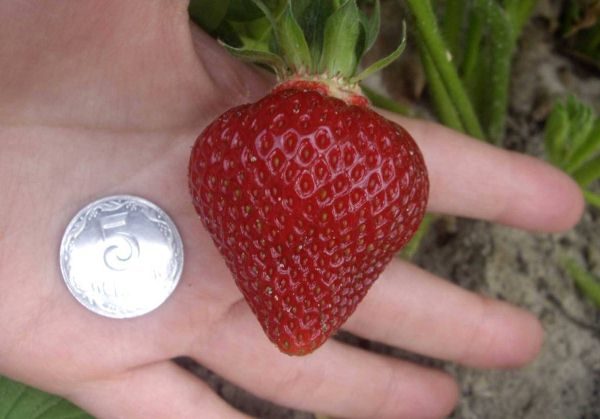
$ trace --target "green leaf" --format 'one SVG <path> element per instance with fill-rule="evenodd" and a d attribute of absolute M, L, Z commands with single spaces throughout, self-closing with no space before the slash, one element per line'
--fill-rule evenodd
<path fill-rule="evenodd" d="M 597 118 L 593 128 L 589 133 L 587 137 L 578 148 L 573 151 L 570 159 L 566 167 L 566 172 L 571 173 L 580 168 L 582 164 L 592 158 L 600 152 L 600 118 Z"/>
<path fill-rule="evenodd" d="M 599 156 L 589 161 L 578 169 L 579 170 L 574 171 L 572 175 L 577 182 L 583 187 L 586 187 L 592 183 L 600 178 L 600 156 Z"/>
<path fill-rule="evenodd" d="M 595 116 L 592 108 L 579 101 L 575 96 L 571 96 L 567 99 L 566 108 L 570 123 L 570 130 L 566 161 L 570 160 L 573 154 L 574 150 L 578 149 L 584 143 L 594 127 L 595 120 Z"/>
<path fill-rule="evenodd" d="M 394 51 L 389 55 L 377 61 L 364 70 L 358 75 L 351 78 L 350 81 L 352 83 L 356 83 L 361 81 L 365 79 L 369 76 L 381 70 L 389 65 L 399 58 L 405 49 L 406 47 L 406 26 L 403 22 L 403 31 L 402 40 L 400 44 L 395 51 Z"/>
<path fill-rule="evenodd" d="M 574 281 L 578 287 L 596 306 L 600 307 L 600 280 L 587 271 L 571 259 L 567 259 L 563 263 L 564 268 Z"/>
<path fill-rule="evenodd" d="M 583 192 L 586 200 L 589 204 L 598 207 L 596 208 L 600 208 L 600 194 L 597 194 L 590 191 L 584 190 Z"/>
<path fill-rule="evenodd" d="M 293 72 L 309 71 L 312 67 L 312 60 L 310 51 L 304 34 L 293 13 L 293 9 L 290 0 L 287 5 L 282 14 L 279 18 L 275 29 L 277 34 L 278 43 L 285 61 Z"/>
<path fill-rule="evenodd" d="M 554 107 L 546 123 L 545 132 L 545 144 L 546 152 L 551 162 L 560 167 L 565 168 L 564 155 L 565 157 L 564 149 L 570 129 L 570 123 L 568 114 L 566 109 L 562 103 L 557 103 Z"/>
<path fill-rule="evenodd" d="M 534 11 L 537 4 L 538 0 L 511 0 L 504 2 L 506 3 L 505 8 L 510 18 L 511 23 L 513 27 L 513 34 L 515 38 L 519 37 L 524 27 L 529 20 Z"/>
<path fill-rule="evenodd" d="M 225 17 L 229 6 L 229 0 L 190 0 L 188 7 L 188 11 L 191 18 L 205 30 L 208 32 L 212 32 L 217 29 Z"/>
<path fill-rule="evenodd" d="M 5 419 L 91 419 L 92 417 L 76 406 L 56 396 L 51 395 L 0 376 L 0 418 Z"/>
<path fill-rule="evenodd" d="M 355 0 L 347 0 L 344 4 L 331 15 L 327 20 L 325 26 L 323 51 L 319 65 L 319 73 L 327 73 L 331 76 L 341 76 L 345 78 L 351 77 L 354 73 L 358 64 L 355 48 L 360 35 L 360 14 Z"/>

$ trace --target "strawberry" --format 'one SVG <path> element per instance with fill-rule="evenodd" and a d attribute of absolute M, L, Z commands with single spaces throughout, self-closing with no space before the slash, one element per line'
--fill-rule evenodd
<path fill-rule="evenodd" d="M 415 233 L 424 215 L 428 197 L 428 178 L 424 160 L 416 144 L 407 131 L 370 109 L 352 77 L 357 63 L 334 71 L 299 71 L 299 66 L 288 58 L 286 62 L 290 70 L 275 69 L 286 76 L 264 99 L 228 110 L 208 126 L 199 136 L 192 150 L 189 166 L 189 185 L 195 208 L 232 273 L 238 286 L 268 337 L 285 353 L 295 355 L 308 354 L 326 341 L 349 317 L 387 264 Z M 269 16 L 279 39 L 293 36 L 280 33 L 296 27 L 292 7 L 289 3 L 278 19 Z M 339 14 L 359 13 L 355 1 L 348 1 L 330 14 L 325 25 L 325 35 L 330 21 L 347 17 Z M 271 11 L 257 2 L 266 15 Z M 294 36 L 304 36 L 301 31 L 293 30 Z M 302 69 L 313 68 L 302 61 Z M 376 66 L 384 65 L 391 60 L 385 59 Z M 326 37 L 324 42 L 340 42 Z M 335 79 L 322 74 L 337 74 Z"/>

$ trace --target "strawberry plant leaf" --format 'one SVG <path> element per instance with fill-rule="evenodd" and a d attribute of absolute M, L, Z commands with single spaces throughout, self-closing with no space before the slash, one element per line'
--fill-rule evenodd
<path fill-rule="evenodd" d="M 588 203 L 598 208 L 600 208 L 600 194 L 592 193 L 594 192 L 584 190 L 583 192 L 585 198 Z"/>
<path fill-rule="evenodd" d="M 528 22 L 537 4 L 538 0 L 504 0 L 504 7 L 510 18 L 512 24 L 514 37 L 518 37 L 526 23 Z"/>
<path fill-rule="evenodd" d="M 584 143 L 594 127 L 595 117 L 592 108 L 579 101 L 573 96 L 572 96 L 567 99 L 566 110 L 569 117 L 571 127 L 570 130 L 569 146 L 566 152 L 566 160 L 568 161 L 572 156 L 574 150 L 578 148 Z"/>
<path fill-rule="evenodd" d="M 572 174 L 575 180 L 583 187 L 587 187 L 596 180 L 600 178 L 600 156 L 599 156 L 587 162 Z"/>
<path fill-rule="evenodd" d="M 570 126 L 569 116 L 564 105 L 561 103 L 557 103 L 554 107 L 546 123 L 545 134 L 545 144 L 546 152 L 550 161 L 557 166 L 565 168 L 563 159 L 564 155 L 563 150 L 568 138 Z"/>
<path fill-rule="evenodd" d="M 0 417 L 5 419 L 91 419 L 92 417 L 79 408 L 63 399 L 60 398 L 11 380 L 5 377 L 0 376 Z"/>
<path fill-rule="evenodd" d="M 573 151 L 570 160 L 565 168 L 567 172 L 571 173 L 578 169 L 584 163 L 600 152 L 600 118 L 598 118 L 586 138 L 578 148 Z"/>
<path fill-rule="evenodd" d="M 574 261 L 571 259 L 566 259 L 563 263 L 565 269 L 569 275 L 574 281 L 577 286 L 596 306 L 600 307 L 600 280 L 587 271 Z"/>
<path fill-rule="evenodd" d="M 550 161 L 564 170 L 573 177 L 576 182 L 583 188 L 587 202 L 600 208 L 600 196 L 584 189 L 600 178 L 600 120 L 592 108 L 579 101 L 576 97 L 571 96 L 565 101 L 561 101 L 556 103 L 546 123 L 545 134 L 545 148 Z"/>

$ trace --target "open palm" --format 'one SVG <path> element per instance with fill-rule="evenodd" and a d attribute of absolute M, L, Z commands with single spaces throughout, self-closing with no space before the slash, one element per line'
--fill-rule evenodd
<path fill-rule="evenodd" d="M 309 357 L 295 358 L 281 354 L 263 334 L 194 211 L 187 189 L 187 158 L 196 136 L 214 117 L 231 106 L 257 99 L 267 91 L 272 80 L 227 56 L 215 42 L 188 23 L 185 2 L 134 0 L 95 0 L 38 2 L 13 0 L 0 3 L 0 289 L 0 373 L 59 394 L 103 418 L 227 418 L 244 417 L 218 398 L 205 384 L 169 361 L 184 354 L 259 396 L 287 406 L 345 417 L 442 417 L 456 404 L 457 387 L 446 374 L 330 341 Z M 156 202 L 170 214 L 181 231 L 186 249 L 186 264 L 180 285 L 166 304 L 144 317 L 127 320 L 106 319 L 87 311 L 73 299 L 59 277 L 58 248 L 63 229 L 79 207 L 100 196 L 123 193 L 140 195 Z M 542 338 L 541 327 L 534 317 L 507 304 L 476 296 L 399 259 L 391 264 L 344 327 L 351 333 L 430 356 L 478 367 L 514 367 L 531 360 L 539 350 Z M 484 219 L 533 230 L 550 231 L 568 228 L 579 218 L 583 203 L 577 188 L 564 175 L 533 159 L 495 149 L 433 124 L 393 117 L 413 133 L 422 149 L 431 174 L 431 211 Z"/>

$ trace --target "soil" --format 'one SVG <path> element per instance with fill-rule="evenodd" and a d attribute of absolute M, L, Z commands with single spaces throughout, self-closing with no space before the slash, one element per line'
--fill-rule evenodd
<path fill-rule="evenodd" d="M 340 339 L 380 352 L 439 366 L 455 376 L 461 387 L 462 398 L 452 417 L 457 419 L 486 418 L 560 419 L 571 418 L 591 419 L 600 417 L 600 311 L 582 296 L 560 266 L 561 258 L 568 254 L 600 277 L 600 211 L 589 208 L 577 228 L 563 234 L 534 234 L 477 221 L 440 218 L 435 222 L 415 258 L 417 264 L 468 289 L 507 301 L 530 310 L 541 319 L 546 333 L 544 348 L 537 360 L 524 369 L 505 371 L 482 371 L 420 358 L 400 351 L 360 340 L 343 334 Z M 526 29 L 514 65 L 509 122 L 504 147 L 543 158 L 543 122 L 555 98 L 570 92 L 600 108 L 600 76 L 594 70 L 580 65 L 559 52 L 549 29 L 556 17 L 557 1 L 541 1 L 536 16 Z M 188 360 L 181 361 L 204 379 L 228 402 L 252 416 L 269 419 L 307 419 L 316 417 L 309 413 L 289 410 L 258 399 Z M 408 84 L 398 77 L 399 69 L 393 67 L 373 83 L 392 96 L 414 97 L 420 95 L 418 68 L 406 62 L 402 70 L 416 83 Z M 388 39 L 393 45 L 399 38 L 399 25 L 383 25 L 384 48 Z M 402 12 L 387 1 L 384 16 L 396 15 Z M 400 86 L 411 86 L 408 91 Z"/>

